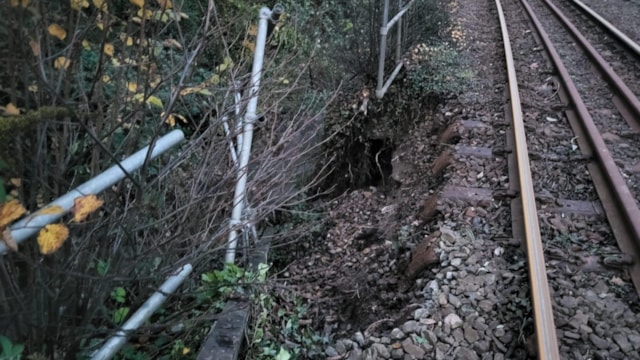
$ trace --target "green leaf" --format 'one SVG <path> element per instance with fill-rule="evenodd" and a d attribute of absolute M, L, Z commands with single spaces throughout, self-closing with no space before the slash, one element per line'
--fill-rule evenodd
<path fill-rule="evenodd" d="M 156 106 L 160 108 L 163 108 L 163 104 L 160 98 L 159 98 L 155 96 L 149 96 L 146 101 L 146 103 L 152 105 Z"/>
<path fill-rule="evenodd" d="M 291 354 L 286 350 L 284 348 L 280 347 L 280 349 L 278 353 L 275 358 L 275 360 L 288 360 L 291 358 Z"/>
<path fill-rule="evenodd" d="M 110 266 L 110 262 L 109 261 L 99 260 L 96 269 L 97 271 L 100 276 L 105 276 L 108 271 Z"/>
<path fill-rule="evenodd" d="M 128 314 L 131 308 L 127 307 L 122 307 L 115 310 L 113 316 L 114 323 L 118 324 L 122 323 Z"/>

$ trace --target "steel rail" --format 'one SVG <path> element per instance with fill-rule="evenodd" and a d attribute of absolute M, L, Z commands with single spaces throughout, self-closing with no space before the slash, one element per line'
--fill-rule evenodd
<path fill-rule="evenodd" d="M 579 0 L 571 0 L 574 4 L 582 9 L 584 13 L 588 14 L 592 19 L 596 21 L 622 43 L 631 51 L 637 56 L 640 57 L 640 45 L 634 41 L 604 18 L 597 13 Z"/>
<path fill-rule="evenodd" d="M 522 206 L 530 280 L 539 359 L 560 359 L 552 306 L 544 256 L 544 252 L 539 225 L 526 140 L 526 136 L 519 94 L 515 67 L 506 22 L 500 0 L 496 1 L 501 27 L 507 68 L 512 116 L 512 122 L 514 134 L 519 178 L 520 191 Z"/>
<path fill-rule="evenodd" d="M 619 95 L 624 104 L 624 106 L 631 116 L 627 116 L 621 108 L 621 113 L 629 125 L 629 126 L 640 133 L 640 101 L 613 69 L 609 64 L 597 51 L 561 11 L 560 9 L 549 0 L 543 0 L 547 6 L 561 22 L 573 37 L 583 49 L 587 55 L 594 63 L 610 86 L 612 86 Z"/>
<path fill-rule="evenodd" d="M 574 133 L 578 138 L 578 143 L 583 154 L 595 157 L 595 164 L 589 164 L 589 170 L 606 215 L 621 251 L 633 257 L 633 262 L 629 269 L 630 275 L 637 291 L 640 296 L 640 210 L 623 177 L 596 126 L 566 68 L 562 62 L 549 37 L 531 8 L 525 0 L 520 0 L 533 23 L 550 59 L 554 65 L 559 75 L 567 95 L 573 103 L 574 110 L 566 113 Z"/>

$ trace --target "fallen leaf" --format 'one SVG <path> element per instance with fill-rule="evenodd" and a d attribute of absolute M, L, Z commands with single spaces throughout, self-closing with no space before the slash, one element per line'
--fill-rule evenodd
<path fill-rule="evenodd" d="M 110 57 L 113 57 L 114 53 L 114 48 L 113 44 L 109 43 L 108 43 L 104 45 L 103 52 Z"/>
<path fill-rule="evenodd" d="M 91 46 L 89 41 L 85 39 L 86 40 L 83 40 L 81 44 L 82 44 L 83 48 L 86 50 L 91 50 Z"/>
<path fill-rule="evenodd" d="M 35 55 L 33 56 L 40 56 L 41 51 L 40 44 L 40 43 L 34 40 L 30 40 L 29 43 L 30 46 L 33 54 Z"/>
<path fill-rule="evenodd" d="M 10 228 L 6 228 L 3 232 L 2 235 L 2 240 L 8 248 L 14 252 L 18 250 L 18 247 L 16 242 L 14 238 L 12 237 Z"/>
<path fill-rule="evenodd" d="M 56 24 L 52 24 L 48 26 L 48 30 L 49 34 L 59 39 L 59 40 L 63 40 L 67 37 L 67 33 L 60 25 Z"/>
<path fill-rule="evenodd" d="M 29 0 L 11 0 L 11 5 L 12 7 L 16 7 L 20 5 L 21 7 L 26 8 L 29 4 Z"/>
<path fill-rule="evenodd" d="M 4 108 L 6 115 L 20 115 L 20 110 L 14 105 L 10 102 Z"/>
<path fill-rule="evenodd" d="M 57 205 L 51 205 L 53 206 L 48 206 L 38 211 L 35 215 L 55 215 L 64 213 L 64 210 L 61 206 Z"/>
<path fill-rule="evenodd" d="M 27 210 L 21 205 L 19 201 L 14 199 L 4 203 L 0 207 L 0 229 L 5 227 L 22 216 Z"/>
<path fill-rule="evenodd" d="M 56 58 L 54 62 L 54 68 L 59 69 L 67 69 L 69 66 L 71 62 L 70 59 L 67 58 L 63 56 L 59 56 L 61 57 Z"/>
<path fill-rule="evenodd" d="M 140 8 L 143 8 L 144 6 L 145 1 L 143 0 L 130 0 L 130 3 Z"/>
<path fill-rule="evenodd" d="M 94 5 L 94 6 L 103 12 L 108 12 L 108 6 L 105 0 L 94 0 L 92 1 Z"/>
<path fill-rule="evenodd" d="M 38 86 L 35 84 L 33 84 L 28 86 L 28 90 L 31 92 L 37 92 L 38 90 Z"/>
<path fill-rule="evenodd" d="M 70 0 L 70 7 L 75 10 L 81 10 L 84 8 L 90 7 L 89 6 L 89 2 L 86 0 Z"/>
<path fill-rule="evenodd" d="M 71 210 L 74 215 L 74 221 L 79 222 L 83 221 L 86 217 L 102 206 L 105 201 L 98 199 L 96 195 L 91 194 L 81 197 L 77 197 L 74 201 L 74 205 Z"/>
<path fill-rule="evenodd" d="M 146 101 L 147 104 L 153 105 L 158 107 L 163 108 L 163 104 L 160 98 L 159 98 L 155 96 L 149 96 Z"/>
<path fill-rule="evenodd" d="M 45 255 L 51 254 L 58 250 L 66 240 L 69 235 L 69 231 L 67 227 L 63 224 L 49 224 L 44 227 L 39 233 L 37 241 L 39 246 L 40 252 Z"/>
<path fill-rule="evenodd" d="M 136 92 L 138 89 L 137 83 L 135 82 L 127 82 L 126 84 L 129 92 Z"/>
<path fill-rule="evenodd" d="M 22 183 L 22 179 L 20 178 L 10 178 L 10 182 L 13 186 L 17 187 L 21 187 Z"/>

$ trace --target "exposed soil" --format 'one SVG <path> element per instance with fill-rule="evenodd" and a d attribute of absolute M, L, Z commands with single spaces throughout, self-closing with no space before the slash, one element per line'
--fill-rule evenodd
<path fill-rule="evenodd" d="M 446 99 L 395 129 L 379 121 L 371 121 L 371 136 L 367 143 L 371 170 L 369 183 L 348 190 L 325 205 L 329 228 L 325 239 L 310 247 L 278 273 L 278 281 L 286 283 L 285 290 L 304 298 L 311 310 L 310 326 L 332 339 L 324 354 L 307 354 L 308 358 L 355 359 L 450 359 L 515 359 L 536 357 L 526 260 L 518 235 L 512 233 L 510 181 L 507 156 L 510 150 L 506 134 L 510 130 L 505 114 L 505 84 L 504 55 L 494 1 L 487 0 L 452 0 L 448 9 L 455 25 L 450 31 L 464 62 L 475 75 L 472 84 L 462 93 Z M 509 27 L 516 54 L 538 204 L 548 263 L 562 356 L 571 359 L 639 358 L 640 336 L 636 324 L 640 322 L 640 303 L 621 262 L 609 259 L 620 257 L 604 216 L 598 213 L 599 201 L 591 183 L 587 163 L 573 145 L 572 134 L 564 114 L 565 105 L 557 96 L 557 83 L 528 25 L 518 23 Z M 640 14 L 640 3 L 619 0 L 606 9 L 611 22 L 627 17 L 630 9 Z M 594 212 L 565 214 L 558 198 L 594 203 Z M 508 1 L 509 19 L 524 18 L 516 1 Z M 615 120 L 613 106 L 597 103 L 597 110 Z M 637 163 L 637 158 L 619 151 L 621 165 Z M 584 59 L 572 58 L 576 70 L 590 72 Z M 592 97 L 598 97 L 601 91 L 583 82 L 582 89 Z"/>

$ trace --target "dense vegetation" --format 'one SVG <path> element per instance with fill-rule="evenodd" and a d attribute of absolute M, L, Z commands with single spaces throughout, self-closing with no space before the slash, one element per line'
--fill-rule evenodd
<path fill-rule="evenodd" d="M 18 203 L 31 213 L 175 128 L 184 130 L 187 141 L 97 196 L 103 205 L 81 222 L 64 217 L 61 222 L 70 232 L 58 251 L 45 253 L 34 240 L 25 242 L 17 251 L 0 258 L 0 357 L 29 358 L 86 358 L 136 310 L 159 284 L 181 264 L 193 263 L 195 276 L 136 334 L 119 356 L 128 359 L 193 357 L 223 302 L 232 294 L 254 294 L 256 306 L 249 358 L 298 355 L 326 340 L 298 322 L 307 309 L 297 299 L 288 299 L 296 306 L 279 306 L 267 285 L 251 285 L 265 280 L 266 268 L 251 272 L 243 270 L 248 239 L 241 247 L 239 265 L 222 265 L 236 173 L 228 145 L 237 134 L 236 121 L 245 108 L 247 87 L 255 43 L 258 8 L 267 4 L 251 0 L 206 1 L 156 0 L 9 0 L 0 6 L 0 204 Z M 355 152 L 366 133 L 367 122 L 412 109 L 373 100 L 369 113 L 360 109 L 363 91 L 373 93 L 381 12 L 377 1 L 315 0 L 284 0 L 285 15 L 270 29 L 259 105 L 260 121 L 251 162 L 247 217 L 261 229 L 270 228 L 280 242 L 295 243 L 309 241 L 323 230 L 312 201 L 338 187 L 361 186 L 366 180 L 366 160 L 339 156 Z M 395 105 L 416 98 L 415 91 L 423 91 L 422 100 L 453 90 L 451 76 L 432 82 L 437 67 L 451 68 L 455 53 L 449 52 L 429 70 L 410 72 L 408 91 L 395 91 L 391 97 Z M 404 49 L 417 43 L 434 41 L 447 23 L 441 12 L 435 11 L 438 1 L 420 0 L 407 23 L 414 24 Z M 343 181 L 345 165 L 365 175 Z M 286 259 L 286 252 L 278 251 L 279 261 Z M 282 347 L 285 341 L 297 345 Z"/>

